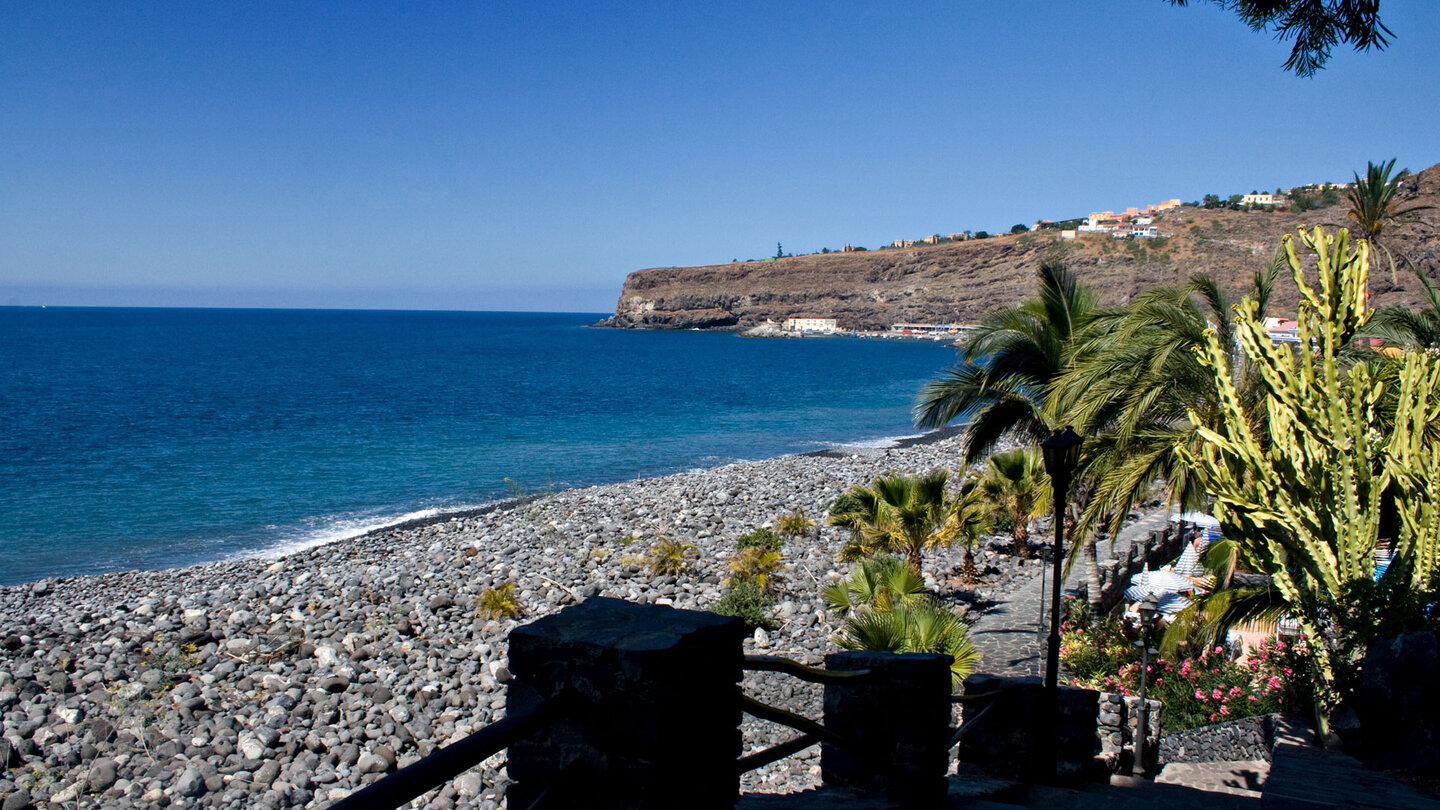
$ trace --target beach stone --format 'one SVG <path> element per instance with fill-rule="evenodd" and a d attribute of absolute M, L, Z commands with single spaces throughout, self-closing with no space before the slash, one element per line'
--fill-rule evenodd
<path fill-rule="evenodd" d="M 343 676 L 333 675 L 320 680 L 317 685 L 322 690 L 329 693 L 337 693 L 344 692 L 350 685 L 349 679 Z"/>
<path fill-rule="evenodd" d="M 184 770 L 174 785 L 175 794 L 187 798 L 195 798 L 205 793 L 207 789 L 205 778 L 197 769 L 190 767 Z"/>
<path fill-rule="evenodd" d="M 254 733 L 248 732 L 240 735 L 237 746 L 242 756 L 249 760 L 258 760 L 262 758 L 264 754 L 266 746 Z"/>
<path fill-rule="evenodd" d="M 116 763 L 113 759 L 105 758 L 95 759 L 92 764 L 86 779 L 89 790 L 93 792 L 102 792 L 114 784 L 117 780 Z"/>
<path fill-rule="evenodd" d="M 281 768 L 280 763 L 274 760 L 266 760 L 254 773 L 252 777 L 252 783 L 256 785 L 267 787 L 274 783 L 280 774 Z"/>

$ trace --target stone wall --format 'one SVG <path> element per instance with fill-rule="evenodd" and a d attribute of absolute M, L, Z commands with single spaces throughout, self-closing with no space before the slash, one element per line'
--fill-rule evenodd
<path fill-rule="evenodd" d="M 1194 763 L 1262 760 L 1271 761 L 1274 745 L 1276 715 L 1262 715 L 1171 733 L 1161 738 L 1160 747 L 1161 760 L 1166 763 Z"/>
<path fill-rule="evenodd" d="M 1100 741 L 1100 758 L 1108 772 L 1128 775 L 1134 774 L 1135 742 L 1140 721 L 1140 699 L 1135 696 L 1124 696 L 1117 693 L 1100 692 L 1099 697 L 1099 712 L 1097 722 L 1097 735 Z M 1161 744 L 1161 701 L 1146 699 L 1148 710 L 1144 773 L 1154 775 L 1159 771 Z"/>

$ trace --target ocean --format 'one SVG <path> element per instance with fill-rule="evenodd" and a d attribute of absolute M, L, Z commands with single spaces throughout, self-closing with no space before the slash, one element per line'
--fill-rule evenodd
<path fill-rule="evenodd" d="M 914 433 L 909 408 L 920 386 L 954 360 L 954 351 L 939 343 L 833 337 L 775 340 L 697 331 L 659 332 L 586 328 L 602 314 L 550 313 L 173 309 L 0 308 L 0 584 L 121 570 L 165 568 L 234 557 L 275 556 L 409 519 L 484 505 L 512 496 L 651 476 L 852 443 L 874 444 Z"/>

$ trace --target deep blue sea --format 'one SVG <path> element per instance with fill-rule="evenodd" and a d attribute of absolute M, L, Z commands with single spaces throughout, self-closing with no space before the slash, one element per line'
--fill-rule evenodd
<path fill-rule="evenodd" d="M 231 557 L 280 554 L 412 517 L 490 503 L 516 493 L 595 484 L 912 434 L 909 406 L 920 385 L 954 359 L 942 344 L 847 338 L 749 339 L 723 333 L 626 331 L 587 328 L 600 314 L 281 310 L 0 308 L 0 584 L 126 569 L 167 567 Z"/>

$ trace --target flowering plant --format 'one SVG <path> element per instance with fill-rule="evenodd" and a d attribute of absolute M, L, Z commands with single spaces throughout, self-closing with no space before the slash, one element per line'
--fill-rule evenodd
<path fill-rule="evenodd" d="M 1245 658 L 1237 661 L 1224 646 L 1216 646 L 1174 662 L 1160 656 L 1149 661 L 1147 697 L 1163 701 L 1162 720 L 1165 729 L 1178 730 L 1261 714 L 1301 709 L 1297 686 L 1305 684 L 1304 662 L 1308 660 L 1303 641 L 1292 643 L 1271 640 L 1251 649 Z M 1072 601 L 1069 620 L 1062 625 L 1061 658 L 1069 671 L 1073 685 L 1138 696 L 1141 666 L 1138 648 L 1127 638 L 1125 626 L 1112 616 L 1090 627 L 1087 608 Z"/>

